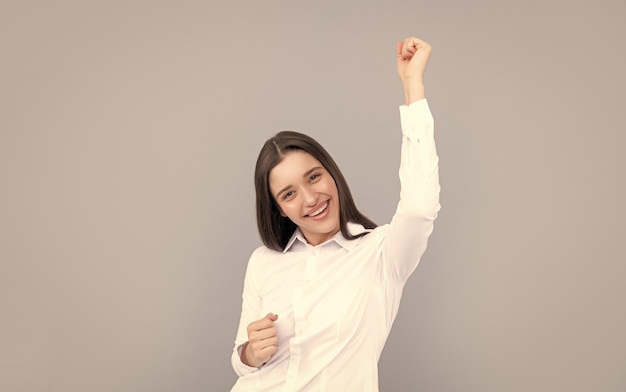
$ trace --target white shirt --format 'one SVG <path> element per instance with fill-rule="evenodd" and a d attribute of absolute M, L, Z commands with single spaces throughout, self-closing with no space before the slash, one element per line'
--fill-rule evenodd
<path fill-rule="evenodd" d="M 262 247 L 255 250 L 249 261 L 244 283 L 242 313 L 231 361 L 235 371 L 240 377 L 231 391 L 282 391 L 286 392 L 305 391 L 369 392 L 378 390 L 378 360 L 397 313 L 404 284 L 417 265 L 426 248 L 427 240 L 433 229 L 433 223 L 440 208 L 439 199 L 438 160 L 433 136 L 434 124 L 427 102 L 424 98 L 408 106 L 400 105 L 401 123 L 403 135 L 400 170 L 401 191 L 399 204 L 390 224 L 367 230 L 360 225 L 349 223 L 348 228 L 352 235 L 367 231 L 371 233 L 354 240 L 346 240 L 339 231 L 331 240 L 316 246 L 309 245 L 297 229 L 282 253 Z M 247 325 L 271 312 L 279 315 L 276 322 L 278 350 L 270 360 L 260 368 L 249 367 L 240 361 L 241 345 L 247 341 Z"/>

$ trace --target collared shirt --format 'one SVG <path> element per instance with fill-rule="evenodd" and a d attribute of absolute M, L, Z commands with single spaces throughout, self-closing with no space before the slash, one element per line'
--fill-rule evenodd
<path fill-rule="evenodd" d="M 242 313 L 231 360 L 235 372 L 240 376 L 232 391 L 282 391 L 286 392 L 305 391 L 369 392 L 378 390 L 378 360 L 397 313 L 404 284 L 417 265 L 426 248 L 427 240 L 433 229 L 433 223 L 440 208 L 439 199 L 438 159 L 433 136 L 433 120 L 427 102 L 424 98 L 408 106 L 400 105 L 401 125 L 403 136 L 399 174 L 401 185 L 400 200 L 391 223 L 369 230 L 358 224 L 348 223 L 348 230 L 353 235 L 369 231 L 367 235 L 349 241 L 340 232 L 323 244 L 311 246 L 297 229 L 282 253 L 262 246 L 254 251 L 249 261 L 244 282 Z M 275 325 L 277 331 L 278 349 L 268 362 L 259 368 L 249 367 L 242 363 L 240 357 L 241 346 L 248 340 L 247 327 L 251 322 L 263 318 L 268 312 L 279 315 Z"/>

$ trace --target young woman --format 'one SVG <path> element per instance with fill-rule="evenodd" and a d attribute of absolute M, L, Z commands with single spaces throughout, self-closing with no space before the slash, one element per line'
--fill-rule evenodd
<path fill-rule="evenodd" d="M 232 365 L 239 378 L 231 391 L 357 391 L 361 392 L 378 391 L 378 360 L 397 313 L 404 284 L 416 267 L 424 251 L 439 209 L 438 159 L 433 136 L 433 120 L 424 94 L 423 75 L 432 49 L 425 41 L 411 37 L 397 43 L 397 65 L 407 104 L 400 106 L 402 137 L 400 173 L 401 188 L 399 205 L 390 224 L 378 226 L 357 210 L 344 177 L 328 153 L 310 137 L 296 132 L 281 132 L 266 142 L 258 157 L 255 175 L 258 227 L 264 246 L 255 250 L 249 261 L 244 282 L 242 314 L 232 356 Z"/>

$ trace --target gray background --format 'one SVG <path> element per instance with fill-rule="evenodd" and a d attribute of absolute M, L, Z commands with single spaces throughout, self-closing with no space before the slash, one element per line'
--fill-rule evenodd
<path fill-rule="evenodd" d="M 262 142 L 278 130 L 293 129 L 310 133 L 330 150 L 348 179 L 360 209 L 381 224 L 389 221 L 398 198 L 399 106 L 403 97 L 395 71 L 395 41 L 413 34 L 430 42 L 434 48 L 427 75 L 427 94 L 435 117 L 442 186 L 442 210 L 425 256 L 406 287 L 400 312 L 380 363 L 381 391 L 626 391 L 625 178 L 625 1 L 456 1 L 353 1 L 155 2 L 3 1 L 0 10 L 0 391 L 226 391 L 236 381 L 228 360 L 237 328 L 244 271 L 250 252 L 259 244 L 254 222 L 253 165 Z"/>

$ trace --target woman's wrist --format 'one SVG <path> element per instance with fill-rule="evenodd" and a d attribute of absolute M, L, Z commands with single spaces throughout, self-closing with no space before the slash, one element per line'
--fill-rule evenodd
<path fill-rule="evenodd" d="M 248 350 L 249 346 L 249 342 L 246 342 L 242 348 L 240 358 L 242 362 L 246 365 L 250 367 L 257 367 L 257 368 L 263 365 L 264 364 L 258 364 L 258 365 L 251 362 L 249 353 L 250 354 L 251 354 Z"/>
<path fill-rule="evenodd" d="M 243 363 L 248 366 L 253 367 L 255 367 L 249 362 L 247 353 L 248 354 L 247 349 L 248 351 L 249 342 L 245 342 L 241 350 L 241 353 L 240 358 L 242 362 Z"/>
<path fill-rule="evenodd" d="M 405 102 L 407 106 L 414 102 L 425 98 L 425 89 L 423 84 L 421 80 L 419 81 L 406 81 L 404 84 L 404 88 Z"/>

